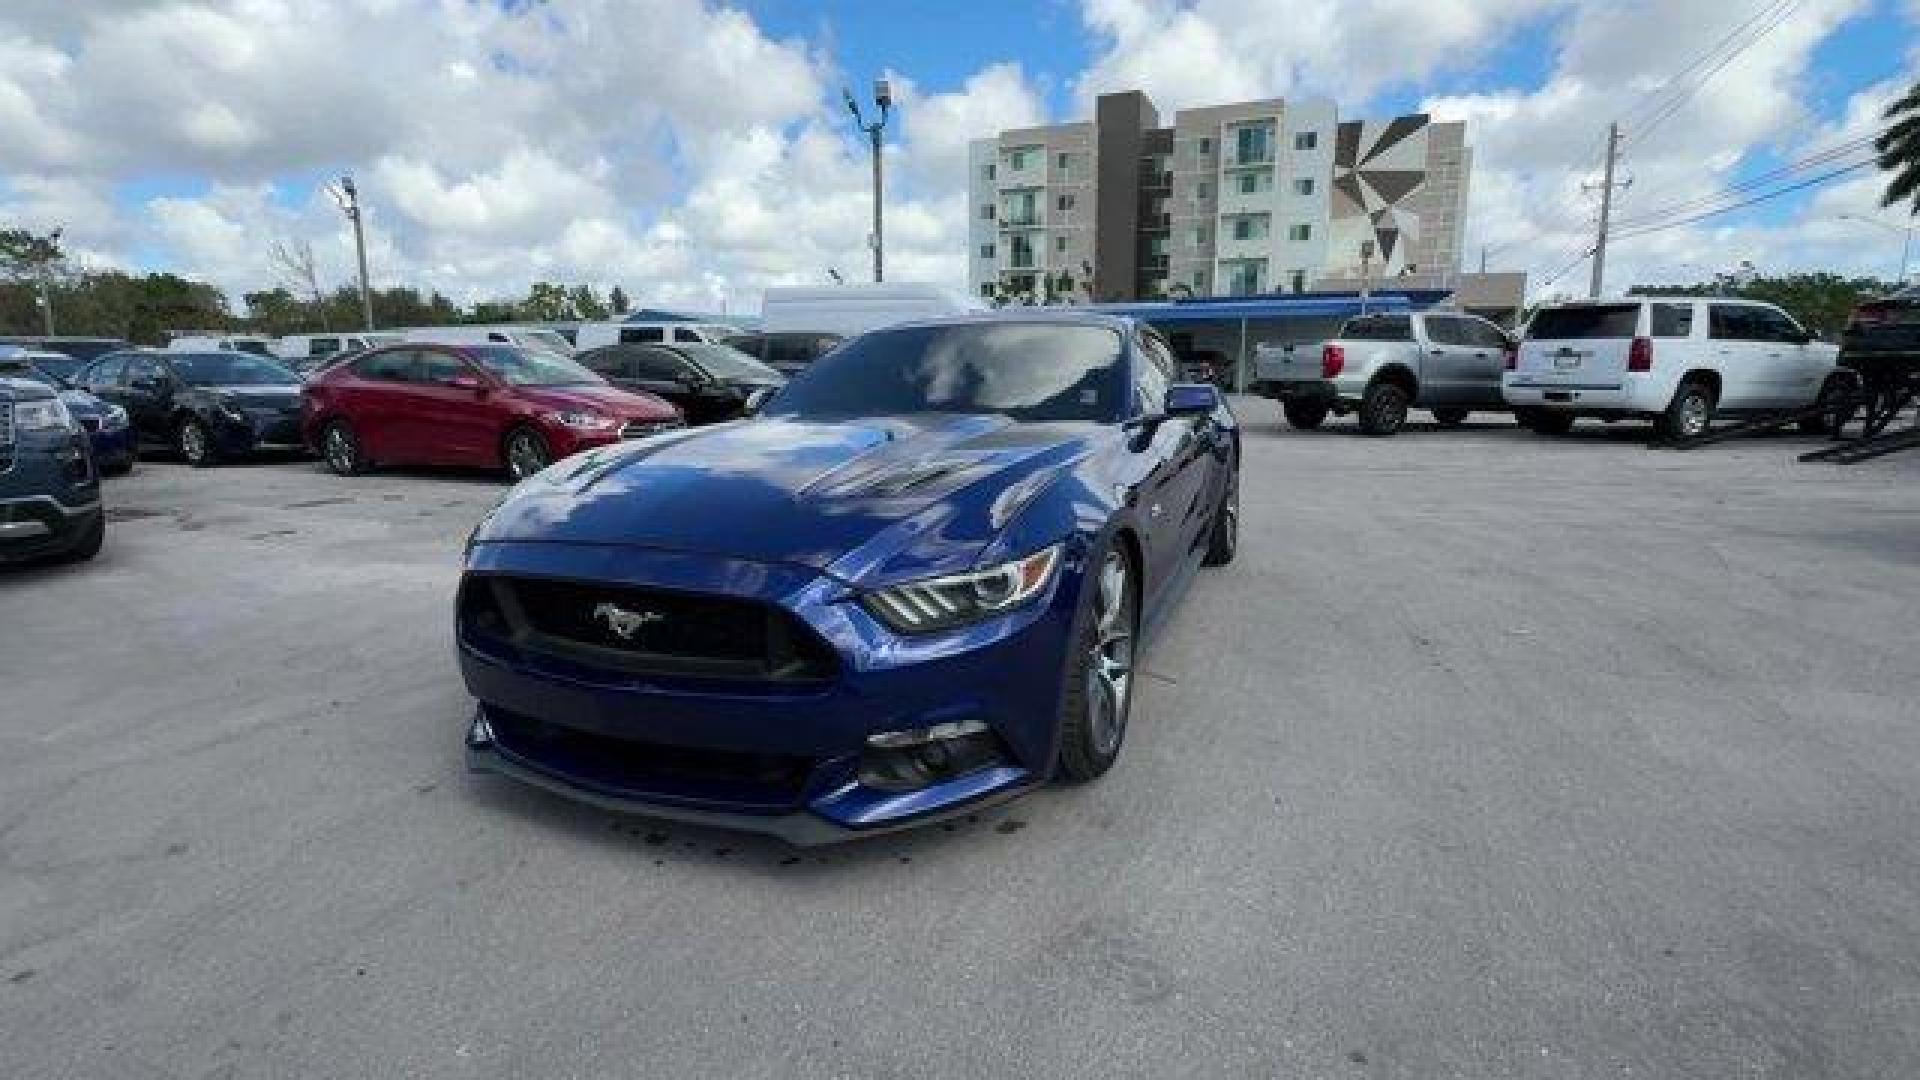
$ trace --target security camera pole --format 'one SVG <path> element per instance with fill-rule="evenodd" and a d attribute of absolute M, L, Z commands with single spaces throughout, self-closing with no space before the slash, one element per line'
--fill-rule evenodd
<path fill-rule="evenodd" d="M 357 254 L 359 291 L 363 313 L 364 330 L 371 331 L 375 329 L 371 303 L 361 210 L 354 182 L 350 174 L 342 177 L 338 185 L 328 185 L 327 189 L 353 226 Z"/>
<path fill-rule="evenodd" d="M 873 256 L 873 278 L 876 283 L 883 281 L 883 238 L 882 215 L 883 184 L 882 163 L 882 134 L 891 108 L 891 95 L 889 81 L 883 77 L 875 80 L 874 95 L 879 112 L 878 120 L 870 124 L 866 122 L 859 106 L 849 90 L 842 88 L 845 102 L 856 121 L 856 125 L 869 136 L 871 147 L 873 190 L 873 226 L 870 240 Z"/>

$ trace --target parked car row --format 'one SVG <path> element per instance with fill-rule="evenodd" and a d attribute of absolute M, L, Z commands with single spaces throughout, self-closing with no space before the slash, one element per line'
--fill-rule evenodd
<path fill-rule="evenodd" d="M 82 560 L 93 558 L 102 546 L 105 529 L 99 478 L 84 430 L 73 417 L 58 389 L 39 379 L 0 373 L 0 563 L 55 558 Z"/>
<path fill-rule="evenodd" d="M 1719 297 L 1634 297 L 1623 300 L 1548 305 L 1535 313 L 1518 341 L 1485 319 L 1439 311 L 1372 315 L 1351 319 L 1314 359 L 1297 349 L 1261 348 L 1254 390 L 1278 400 L 1293 427 L 1317 428 L 1328 415 L 1356 414 L 1363 433 L 1386 437 L 1401 429 L 1411 409 L 1428 409 L 1442 426 L 1459 425 L 1474 411 L 1511 411 L 1524 426 L 1543 434 L 1565 434 L 1579 418 L 1652 421 L 1662 438 L 1705 434 L 1717 417 L 1809 406 L 1835 398 L 1845 385 L 1836 373 L 1837 347 L 1816 340 L 1783 311 L 1770 304 Z M 1807 430 L 1819 430 L 1822 420 L 1808 420 Z"/>

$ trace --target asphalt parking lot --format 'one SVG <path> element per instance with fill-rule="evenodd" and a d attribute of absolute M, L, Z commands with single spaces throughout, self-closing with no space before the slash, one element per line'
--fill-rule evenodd
<path fill-rule="evenodd" d="M 0 1039 L 8 1077 L 395 1076 L 1914 1077 L 1920 1060 L 1920 453 L 1846 469 L 1795 463 L 1802 440 L 1776 437 L 1679 455 L 1644 450 L 1644 430 L 1589 428 L 1550 442 L 1500 423 L 1363 441 L 1346 425 L 1292 433 L 1267 402 L 1241 401 L 1248 432 L 1240 561 L 1203 574 L 1153 649 L 1125 754 L 1099 785 L 1047 791 L 950 826 L 810 852 L 687 826 L 626 822 L 463 769 L 459 743 L 469 708 L 450 654 L 450 600 L 462 538 L 502 488 L 487 478 L 416 473 L 340 480 L 303 461 L 199 471 L 157 461 L 108 486 L 112 531 L 97 563 L 0 574 Z"/>

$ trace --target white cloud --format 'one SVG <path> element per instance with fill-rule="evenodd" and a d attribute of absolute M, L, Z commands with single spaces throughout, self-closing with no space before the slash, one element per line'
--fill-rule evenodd
<path fill-rule="evenodd" d="M 128 0 L 108 5 L 12 0 L 0 6 L 0 217 L 41 227 L 63 223 L 70 246 L 94 263 L 155 264 L 220 283 L 236 294 L 274 283 L 266 248 L 277 238 L 311 239 L 329 282 L 350 280 L 351 234 L 318 182 L 352 170 L 364 197 L 374 280 L 437 289 L 462 300 L 519 295 L 537 278 L 622 286 L 638 300 L 752 309 L 765 286 L 865 277 L 870 213 L 867 147 L 846 118 L 830 61 L 806 41 L 772 39 L 745 13 L 692 0 L 570 0 L 548 4 L 415 0 Z M 1143 87 L 1164 110 L 1249 97 L 1329 93 L 1354 113 L 1380 92 L 1429 86 L 1438 74 L 1471 72 L 1520 30 L 1552 26 L 1550 75 L 1539 87 L 1430 98 L 1427 109 L 1467 121 L 1476 156 L 1469 244 L 1503 246 L 1492 262 L 1546 271 L 1589 240 L 1591 203 L 1578 190 L 1596 160 L 1601 125 L 1745 15 L 1716 5 L 1592 0 L 1300 0 L 1278 17 L 1269 0 L 1084 0 L 1094 59 L 1070 84 L 1082 116 L 1098 91 Z M 1819 40 L 1870 0 L 1805 0 L 1795 17 L 1739 58 L 1680 114 L 1629 147 L 1625 219 L 1722 189 L 1740 158 L 1762 147 L 1789 158 L 1867 128 L 1895 84 L 1864 91 L 1837 125 L 1808 113 L 1809 60 Z M 1015 63 L 989 63 L 953 90 L 928 90 L 911 70 L 893 72 L 898 108 L 887 138 L 889 278 L 958 284 L 965 268 L 967 139 L 1047 120 L 1046 87 Z M 1872 208 L 1876 187 L 1867 175 L 1819 194 L 1803 218 L 1771 230 L 1684 229 L 1621 242 L 1613 255 L 1617 283 L 1710 261 L 1887 268 L 1870 233 L 1833 216 Z M 197 192 L 128 202 L 124 184 L 155 181 Z"/>

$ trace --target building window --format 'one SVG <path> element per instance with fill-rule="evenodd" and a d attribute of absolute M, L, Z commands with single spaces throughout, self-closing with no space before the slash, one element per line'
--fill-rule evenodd
<path fill-rule="evenodd" d="M 996 249 L 994 244 L 988 243 L 980 246 L 979 251 L 979 258 L 986 260 L 993 260 L 996 256 Z"/>
<path fill-rule="evenodd" d="M 1211 239 L 1210 226 L 1204 222 L 1194 228 L 1193 241 L 1196 247 L 1204 248 L 1208 245 Z"/>
<path fill-rule="evenodd" d="M 985 176 L 988 181 L 993 181 L 996 177 L 996 165 L 992 162 L 988 162 L 985 167 Z"/>
<path fill-rule="evenodd" d="M 983 282 L 980 287 L 980 293 L 983 298 L 991 300 L 995 298 L 996 289 L 993 282 Z"/>
<path fill-rule="evenodd" d="M 1265 259 L 1223 261 L 1221 265 L 1226 275 L 1226 292 L 1230 295 L 1242 296 L 1258 294 L 1264 290 Z"/>
<path fill-rule="evenodd" d="M 1057 206 L 1060 211 L 1066 211 L 1071 209 L 1074 205 L 1074 196 L 1071 194 L 1063 194 L 1058 197 Z"/>
<path fill-rule="evenodd" d="M 1064 254 L 1067 248 L 1067 238 L 1064 236 L 1056 236 L 1055 241 L 1054 248 L 1056 252 Z"/>
<path fill-rule="evenodd" d="M 1006 222 L 1016 227 L 1035 225 L 1038 221 L 1038 212 L 1036 192 L 1032 190 L 1013 192 L 1008 196 L 1004 214 Z"/>
<path fill-rule="evenodd" d="M 1265 163 L 1271 159 L 1270 128 L 1265 124 L 1255 124 L 1238 127 L 1235 131 L 1236 164 L 1244 165 Z"/>
<path fill-rule="evenodd" d="M 1212 138 L 1203 137 L 1199 141 L 1199 154 L 1203 156 L 1212 154 Z"/>
<path fill-rule="evenodd" d="M 1203 294 L 1206 288 L 1206 272 L 1203 270 L 1195 270 L 1192 275 L 1192 285 L 1193 291 L 1197 294 Z"/>
<path fill-rule="evenodd" d="M 1208 181 L 1197 181 L 1195 192 L 1196 201 L 1208 198 L 1210 194 L 1210 185 Z"/>
<path fill-rule="evenodd" d="M 996 213 L 995 207 L 991 204 L 983 204 L 980 209 L 980 216 L 982 220 L 991 221 L 995 219 Z"/>
<path fill-rule="evenodd" d="M 1069 166 L 1069 155 L 1063 152 L 1058 154 L 1056 158 L 1056 166 L 1059 171 L 1064 172 L 1068 170 Z"/>
<path fill-rule="evenodd" d="M 1306 271 L 1297 269 L 1291 272 L 1291 291 L 1297 294 L 1302 293 L 1306 291 Z"/>
<path fill-rule="evenodd" d="M 1254 194 L 1272 190 L 1273 179 L 1270 171 L 1260 170 L 1241 173 L 1238 177 L 1238 191 L 1243 194 Z"/>
<path fill-rule="evenodd" d="M 1310 223 L 1296 223 L 1289 228 L 1289 241 L 1301 242 L 1310 240 L 1312 235 L 1312 227 Z"/>
<path fill-rule="evenodd" d="M 1009 155 L 1010 169 L 1016 172 L 1024 171 L 1028 166 L 1030 151 L 1023 148 L 1012 150 Z"/>
<path fill-rule="evenodd" d="M 1266 215 L 1243 215 L 1232 218 L 1233 239 L 1237 241 L 1254 241 L 1265 239 L 1269 233 L 1269 223 Z"/>
<path fill-rule="evenodd" d="M 1310 177 L 1301 177 L 1294 180 L 1294 190 L 1297 195 L 1304 196 L 1312 196 L 1314 189 L 1314 180 Z"/>
<path fill-rule="evenodd" d="M 1297 151 L 1309 151 L 1317 148 L 1317 131 L 1303 131 L 1295 133 L 1294 148 Z"/>
<path fill-rule="evenodd" d="M 1010 264 L 1013 268 L 1020 269 L 1032 268 L 1035 264 L 1031 238 L 1024 234 L 1015 234 L 1011 239 L 1011 255 Z"/>

